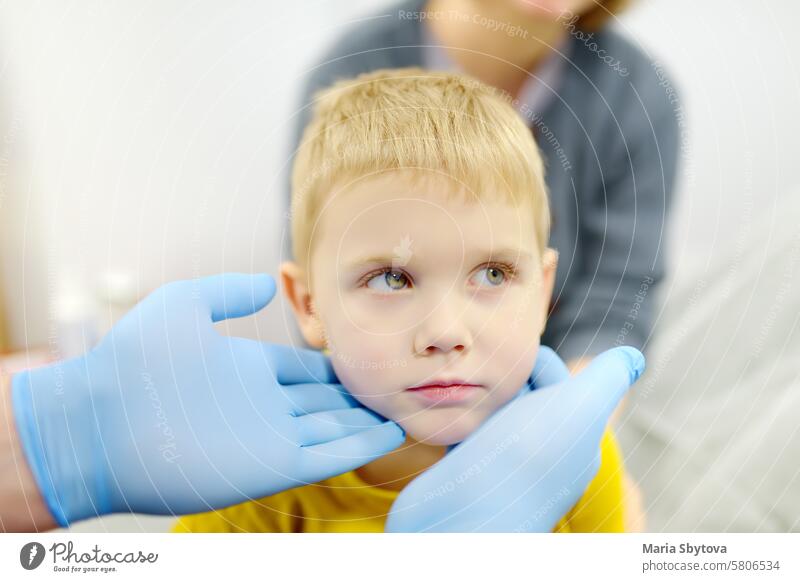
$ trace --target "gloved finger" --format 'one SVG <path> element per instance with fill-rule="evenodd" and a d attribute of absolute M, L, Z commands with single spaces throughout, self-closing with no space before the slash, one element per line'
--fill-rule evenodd
<path fill-rule="evenodd" d="M 566 380 L 571 376 L 566 365 L 553 349 L 543 345 L 539 349 L 534 369 L 531 375 L 531 380 L 533 384 L 533 389 L 557 384 Z"/>
<path fill-rule="evenodd" d="M 297 417 L 293 422 L 297 432 L 297 441 L 300 445 L 305 447 L 337 440 L 372 427 L 385 423 L 386 419 L 375 413 L 366 409 L 348 408 L 348 409 L 320 412 Z"/>
<path fill-rule="evenodd" d="M 345 391 L 341 384 L 330 384 L 324 383 L 312 384 L 296 384 L 283 387 L 283 394 L 291 410 L 298 416 L 331 410 L 337 410 L 351 408 L 357 408 L 361 406 L 350 394 Z"/>
<path fill-rule="evenodd" d="M 532 390 L 543 387 L 555 385 L 570 379 L 570 374 L 566 365 L 561 358 L 557 355 L 555 351 L 545 345 L 541 345 L 538 352 L 536 362 L 527 385 L 523 386 L 514 398 L 517 399 L 523 397 Z M 448 446 L 445 454 L 449 454 L 459 443 Z"/>
<path fill-rule="evenodd" d="M 329 358 L 320 351 L 298 348 L 294 346 L 263 344 L 272 366 L 278 382 L 282 385 L 320 383 L 334 384 L 339 383 Z"/>
<path fill-rule="evenodd" d="M 584 403 L 597 411 L 598 416 L 609 417 L 627 391 L 639 377 L 645 368 L 645 360 L 643 354 L 638 350 L 629 346 L 622 346 L 608 350 L 595 357 L 588 366 L 568 382 L 565 387 L 570 390 L 576 390 L 582 394 Z"/>
<path fill-rule="evenodd" d="M 305 468 L 304 473 L 306 482 L 314 482 L 355 469 L 383 456 L 403 444 L 405 440 L 405 433 L 399 425 L 392 421 L 388 421 L 381 424 L 332 441 L 303 448 Z"/>
<path fill-rule="evenodd" d="M 207 305 L 209 309 L 212 321 L 216 322 L 226 319 L 246 316 L 257 312 L 269 303 L 274 296 L 276 289 L 275 280 L 268 274 L 242 274 L 230 273 L 211 276 L 196 280 L 191 282 L 198 287 L 200 295 Z"/>

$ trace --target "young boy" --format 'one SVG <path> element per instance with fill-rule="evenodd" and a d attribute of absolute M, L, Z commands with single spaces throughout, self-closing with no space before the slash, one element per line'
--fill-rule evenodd
<path fill-rule="evenodd" d="M 335 85 L 321 95 L 294 163 L 291 219 L 294 261 L 281 265 L 283 289 L 308 344 L 328 351 L 339 381 L 361 404 L 400 424 L 407 432 L 406 445 L 355 471 L 220 511 L 181 518 L 173 531 L 238 532 L 380 532 L 397 493 L 522 390 L 528 390 L 552 294 L 557 256 L 549 247 L 549 210 L 543 165 L 531 133 L 509 103 L 488 86 L 458 75 L 404 69 L 378 71 Z M 561 521 L 555 531 L 623 531 L 622 459 L 611 432 L 602 441 L 600 470 L 578 504 Z"/>

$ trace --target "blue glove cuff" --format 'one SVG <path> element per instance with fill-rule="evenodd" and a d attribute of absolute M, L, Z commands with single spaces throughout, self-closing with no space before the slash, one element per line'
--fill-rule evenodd
<path fill-rule="evenodd" d="M 47 463 L 43 447 L 43 442 L 37 426 L 32 391 L 32 372 L 25 371 L 13 376 L 12 381 L 12 408 L 21 445 L 38 487 L 52 516 L 61 527 L 68 527 L 68 521 L 57 496 Z"/>
<path fill-rule="evenodd" d="M 92 403 L 81 397 L 87 394 L 85 376 L 80 370 L 85 361 L 81 358 L 15 374 L 12 378 L 12 408 L 21 445 L 37 484 L 50 512 L 60 527 L 68 527 L 72 522 L 110 512 L 102 484 L 102 471 L 92 470 L 93 458 L 96 452 L 96 431 L 84 425 L 93 420 Z"/>

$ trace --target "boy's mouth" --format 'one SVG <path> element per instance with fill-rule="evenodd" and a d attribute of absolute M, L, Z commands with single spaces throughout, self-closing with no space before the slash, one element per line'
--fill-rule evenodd
<path fill-rule="evenodd" d="M 478 391 L 484 388 L 482 385 L 466 382 L 461 380 L 456 379 L 452 380 L 438 380 L 428 383 L 408 388 L 407 391 L 417 397 L 429 404 L 438 405 L 456 404 L 464 401 L 470 398 Z"/>

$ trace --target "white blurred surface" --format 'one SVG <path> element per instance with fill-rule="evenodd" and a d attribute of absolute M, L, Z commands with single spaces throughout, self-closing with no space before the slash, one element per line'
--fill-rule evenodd
<path fill-rule="evenodd" d="M 714 259 L 713 269 L 675 292 L 665 306 L 662 325 L 648 352 L 648 367 L 633 392 L 618 426 L 618 435 L 626 456 L 626 466 L 641 483 L 648 511 L 650 531 L 734 531 L 739 532 L 800 531 L 800 299 L 800 231 L 795 220 L 800 214 L 800 187 L 780 205 L 783 212 L 795 219 L 776 221 L 766 212 L 755 222 L 746 247 L 753 250 L 738 258 L 734 248 Z"/>
<path fill-rule="evenodd" d="M 2 166 L 2 276 L 13 341 L 18 347 L 43 343 L 53 331 L 47 298 L 63 293 L 93 294 L 107 271 L 130 273 L 141 296 L 168 280 L 229 271 L 277 273 L 279 242 L 283 234 L 284 170 L 299 78 L 325 43 L 371 3 L 351 2 L 345 11 L 331 3 L 237 2 L 11 2 L 0 3 L 0 142 Z M 287 332 L 275 307 L 256 317 L 230 326 L 236 333 L 260 334 L 270 340 L 286 339 Z"/>
<path fill-rule="evenodd" d="M 169 280 L 226 271 L 265 271 L 276 275 L 283 228 L 283 176 L 299 78 L 328 42 L 348 24 L 389 1 L 318 2 L 24 2 L 0 3 L 0 277 L 15 346 L 44 344 L 55 331 L 48 300 L 65 288 L 90 292 L 107 271 L 130 273 L 140 295 Z M 800 9 L 794 0 L 748 2 L 644 0 L 618 24 L 669 70 L 682 96 L 687 121 L 679 191 L 669 246 L 672 275 L 660 294 L 666 304 L 650 358 L 669 360 L 651 393 L 674 395 L 663 402 L 652 397 L 625 419 L 621 431 L 650 452 L 678 446 L 674 430 L 667 445 L 635 431 L 658 429 L 658 414 L 695 414 L 674 404 L 698 397 L 711 407 L 741 371 L 733 365 L 753 348 L 748 344 L 780 284 L 769 285 L 780 269 L 753 271 L 776 248 L 764 243 L 777 224 L 797 223 L 798 209 L 789 212 L 787 202 L 798 194 L 800 51 L 793 36 Z M 738 471 L 727 447 L 702 449 L 720 453 L 711 477 L 698 483 L 694 474 L 680 471 L 667 490 L 644 474 L 652 528 L 691 528 L 693 516 L 706 527 L 738 527 L 758 521 L 763 529 L 781 529 L 788 521 L 774 515 L 781 507 L 752 506 L 743 512 L 768 512 L 749 521 L 740 515 L 701 520 L 700 511 L 680 496 L 699 487 L 705 493 L 734 478 L 744 491 L 729 486 L 713 511 L 720 515 L 771 486 Z M 709 430 L 726 443 L 748 438 L 748 416 L 780 403 L 796 367 L 783 365 L 784 374 L 769 381 L 753 378 L 760 400 L 744 417 L 711 416 Z M 702 338 L 706 357 L 697 358 L 701 330 L 684 332 L 687 302 L 695 293 L 699 304 L 719 307 L 718 321 L 744 321 L 739 328 L 709 327 L 725 334 Z M 229 325 L 230 332 L 287 342 L 290 334 L 277 303 L 258 316 Z M 165 528 L 168 520 L 116 517 L 79 526 L 84 529 L 151 531 Z M 763 366 L 800 360 L 779 349 L 786 341 L 775 327 L 758 354 Z M 742 274 L 761 278 L 756 302 L 742 301 L 740 294 L 751 290 Z M 792 489 L 783 493 L 783 501 L 799 496 L 795 474 Z M 633 451 L 630 461 L 635 468 L 647 467 Z M 709 365 L 729 374 L 707 375 Z M 799 294 L 795 275 L 790 292 Z"/>

